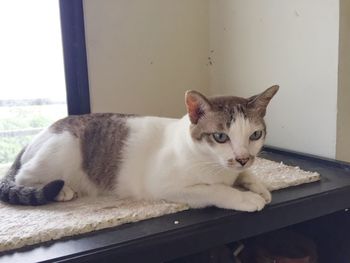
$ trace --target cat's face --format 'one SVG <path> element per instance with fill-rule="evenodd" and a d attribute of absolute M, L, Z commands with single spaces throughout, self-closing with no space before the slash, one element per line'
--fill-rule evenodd
<path fill-rule="evenodd" d="M 260 94 L 246 99 L 245 98 L 226 96 L 228 97 L 221 97 L 207 98 L 195 91 L 188 91 L 186 94 L 186 104 L 188 113 L 191 123 L 190 132 L 195 144 L 203 153 L 207 154 L 211 161 L 225 168 L 238 170 L 242 170 L 251 166 L 256 156 L 262 147 L 264 143 L 266 135 L 266 126 L 263 118 L 266 112 L 266 108 L 269 102 L 278 90 L 279 86 L 273 86 Z"/>

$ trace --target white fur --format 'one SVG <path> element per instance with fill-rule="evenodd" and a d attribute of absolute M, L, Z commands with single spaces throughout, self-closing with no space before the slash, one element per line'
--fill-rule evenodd
<path fill-rule="evenodd" d="M 224 208 L 248 211 L 254 211 L 262 209 L 270 197 L 263 198 L 259 194 L 269 192 L 261 190 L 258 194 L 251 192 L 242 192 L 232 187 L 241 170 L 241 166 L 227 167 L 227 160 L 248 153 L 255 156 L 263 144 L 263 140 L 249 142 L 249 136 L 257 129 L 262 129 L 262 127 L 256 127 L 243 118 L 238 118 L 232 123 L 229 135 L 233 140 L 225 144 L 219 144 L 215 147 L 203 142 L 195 142 L 191 137 L 189 128 L 190 124 L 188 116 L 184 116 L 181 120 L 150 117 L 128 119 L 128 124 L 131 132 L 124 156 L 125 158 L 121 172 L 118 177 L 117 192 L 121 197 L 131 197 L 141 199 L 165 199 L 169 201 L 184 202 L 193 207 L 201 207 L 212 205 Z M 255 181 L 250 182 L 253 186 Z"/>
<path fill-rule="evenodd" d="M 232 187 L 242 169 L 240 164 L 236 163 L 232 166 L 227 166 L 227 160 L 234 159 L 247 154 L 256 155 L 263 143 L 263 139 L 253 142 L 249 142 L 249 136 L 256 130 L 263 127 L 257 127 L 242 117 L 238 117 L 232 124 L 228 134 L 232 140 L 228 143 L 212 146 L 205 142 L 197 142 L 192 139 L 190 133 L 190 123 L 187 115 L 180 119 L 171 119 L 155 117 L 138 117 L 126 119 L 130 131 L 123 154 L 123 161 L 119 171 L 114 192 L 121 197 L 131 197 L 137 199 L 164 199 L 170 201 L 187 203 L 192 207 L 202 207 L 212 205 L 224 208 L 248 211 L 260 210 L 272 199 L 267 190 L 250 176 L 246 176 L 244 180 L 239 180 L 256 194 L 250 191 L 241 191 Z M 75 195 L 96 195 L 100 193 L 98 187 L 89 180 L 86 174 L 81 168 L 82 158 L 80 150 L 79 140 L 68 132 L 55 134 L 46 129 L 28 146 L 21 159 L 22 167 L 16 177 L 16 183 L 24 185 L 41 185 L 57 179 L 64 179 L 65 186 L 55 200 L 62 201 L 72 200 Z"/>
<path fill-rule="evenodd" d="M 32 186 L 45 184 L 58 179 L 64 180 L 66 185 L 73 189 L 79 195 L 98 195 L 98 188 L 88 180 L 87 175 L 81 170 L 81 157 L 79 140 L 68 132 L 64 132 L 60 134 L 54 134 L 47 130 L 45 130 L 36 137 L 30 145 L 26 149 L 21 159 L 22 166 L 19 172 L 16 176 L 16 183 L 22 185 Z"/>
<path fill-rule="evenodd" d="M 60 202 L 69 201 L 75 198 L 76 196 L 76 194 L 73 189 L 66 185 L 64 185 L 60 192 L 55 198 L 56 201 L 62 201 Z"/>

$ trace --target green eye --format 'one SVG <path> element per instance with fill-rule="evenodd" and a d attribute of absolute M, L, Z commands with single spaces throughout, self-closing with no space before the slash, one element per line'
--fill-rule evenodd
<path fill-rule="evenodd" d="M 212 135 L 216 142 L 220 143 L 224 143 L 228 141 L 229 139 L 228 135 L 227 135 L 224 133 L 213 133 Z"/>
<path fill-rule="evenodd" d="M 254 141 L 257 140 L 258 140 L 262 137 L 263 133 L 263 131 L 261 130 L 257 131 L 255 131 L 252 135 L 251 133 L 250 140 Z"/>

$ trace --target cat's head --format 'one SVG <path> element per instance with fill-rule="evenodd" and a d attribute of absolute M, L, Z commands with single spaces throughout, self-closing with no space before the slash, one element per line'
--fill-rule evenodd
<path fill-rule="evenodd" d="M 266 113 L 266 107 L 279 88 L 278 86 L 272 86 L 260 94 L 247 98 L 227 96 L 208 98 L 196 91 L 186 91 L 185 99 L 188 115 L 191 123 L 190 128 L 190 132 L 192 139 L 197 147 L 214 163 L 218 163 L 224 167 L 239 170 L 241 170 L 251 166 L 256 156 L 261 149 L 264 143 L 266 135 L 266 126 L 263 118 Z"/>

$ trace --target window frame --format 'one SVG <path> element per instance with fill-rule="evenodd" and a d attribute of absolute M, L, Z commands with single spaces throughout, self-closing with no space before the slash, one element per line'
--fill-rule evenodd
<path fill-rule="evenodd" d="M 87 114 L 91 112 L 90 105 L 88 70 L 85 33 L 84 19 L 83 0 L 59 0 L 60 17 L 63 48 L 64 63 L 67 99 L 68 115 L 74 115 Z"/>

